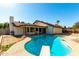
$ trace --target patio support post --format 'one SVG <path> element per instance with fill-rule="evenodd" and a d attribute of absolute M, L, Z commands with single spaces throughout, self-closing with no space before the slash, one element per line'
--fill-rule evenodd
<path fill-rule="evenodd" d="M 38 35 L 39 33 L 39 26 L 38 28 Z"/>
<path fill-rule="evenodd" d="M 29 28 L 29 35 L 30 33 L 30 26 Z"/>

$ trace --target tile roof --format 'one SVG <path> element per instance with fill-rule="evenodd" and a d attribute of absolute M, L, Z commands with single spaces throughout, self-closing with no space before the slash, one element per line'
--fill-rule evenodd
<path fill-rule="evenodd" d="M 36 26 L 38 25 L 28 23 L 16 22 L 11 23 L 14 24 L 12 25 L 18 27 L 23 26 Z M 45 26 L 37 26 L 40 27 L 47 27 Z"/>
<path fill-rule="evenodd" d="M 21 26 L 25 26 L 25 23 L 15 22 L 11 23 L 14 25 L 12 26 L 17 26 L 17 27 Z"/>
<path fill-rule="evenodd" d="M 36 20 L 33 24 L 37 23 L 35 22 L 40 22 L 48 25 L 51 26 L 59 28 L 64 28 L 62 26 L 58 25 L 54 25 L 47 22 L 43 22 L 43 21 Z"/>

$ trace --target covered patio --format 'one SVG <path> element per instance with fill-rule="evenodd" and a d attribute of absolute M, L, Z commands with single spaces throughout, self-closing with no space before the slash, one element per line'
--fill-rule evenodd
<path fill-rule="evenodd" d="M 30 26 L 27 25 L 25 26 L 23 26 L 23 33 L 24 35 L 31 34 L 46 34 L 46 29 L 47 27 L 42 26 L 30 25 L 32 26 L 28 25 Z"/>

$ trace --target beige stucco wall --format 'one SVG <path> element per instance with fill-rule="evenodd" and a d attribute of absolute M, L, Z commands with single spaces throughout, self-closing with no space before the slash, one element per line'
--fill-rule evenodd
<path fill-rule="evenodd" d="M 46 31 L 47 34 L 53 34 L 53 27 L 52 26 L 48 26 L 47 30 Z"/>
<path fill-rule="evenodd" d="M 23 35 L 23 28 L 21 27 L 14 27 L 14 35 Z"/>
<path fill-rule="evenodd" d="M 62 33 L 62 28 L 58 28 L 54 27 L 53 30 L 54 35 L 55 34 L 59 34 Z"/>
<path fill-rule="evenodd" d="M 43 23 L 39 22 L 38 22 L 34 24 L 37 24 L 35 25 L 44 26 L 48 26 L 47 30 L 46 28 L 46 33 L 49 34 L 53 34 L 53 27 Z"/>
<path fill-rule="evenodd" d="M 47 30 L 46 28 L 46 33 L 49 34 L 58 34 L 62 33 L 62 28 L 59 28 L 51 26 L 48 25 L 40 22 L 38 22 L 34 24 L 41 26 L 48 26 Z"/>

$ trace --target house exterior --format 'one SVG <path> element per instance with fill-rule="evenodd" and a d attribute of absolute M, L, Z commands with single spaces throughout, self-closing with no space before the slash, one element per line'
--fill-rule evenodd
<path fill-rule="evenodd" d="M 47 26 L 39 26 L 32 24 L 21 22 L 15 22 L 13 16 L 10 16 L 10 34 L 14 35 L 18 35 L 16 36 L 20 35 L 24 35 L 37 34 L 45 34 L 46 32 L 46 30 Z"/>
<path fill-rule="evenodd" d="M 14 21 L 14 17 L 12 16 L 10 16 L 10 25 L 9 23 L 10 27 L 10 34 L 15 35 L 25 35 L 38 34 L 61 34 L 62 32 L 62 27 L 60 26 L 54 25 L 41 21 L 36 20 L 33 24 L 21 22 L 16 22 Z"/>
<path fill-rule="evenodd" d="M 46 33 L 49 34 L 61 34 L 62 32 L 62 27 L 58 25 L 54 25 L 49 23 L 37 20 L 32 24 L 34 24 L 40 26 L 47 26 Z"/>
<path fill-rule="evenodd" d="M 34 34 L 41 34 L 45 33 L 45 31 L 46 27 L 33 25 L 34 24 L 27 24 L 17 25 L 17 22 L 16 24 L 14 23 L 13 22 L 14 30 L 14 34 L 17 35 L 21 35 Z M 21 23 L 20 22 L 20 24 L 21 24 Z"/>

